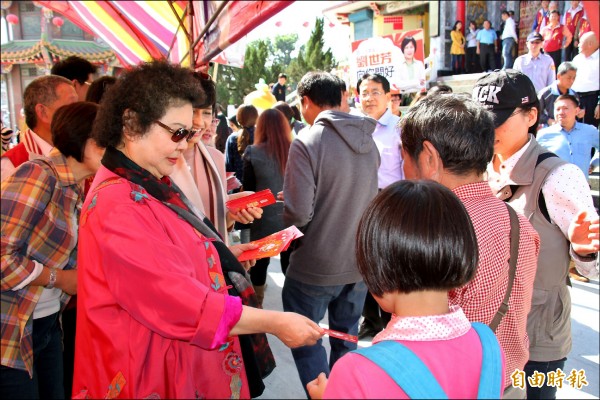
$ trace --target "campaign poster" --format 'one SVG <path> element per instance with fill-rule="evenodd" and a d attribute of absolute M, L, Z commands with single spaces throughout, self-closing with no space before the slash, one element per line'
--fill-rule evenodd
<path fill-rule="evenodd" d="M 424 43 L 423 29 L 417 29 L 358 41 L 352 42 L 351 71 L 351 82 L 354 87 L 358 80 L 366 73 L 376 73 L 386 77 L 392 85 L 403 92 L 418 92 L 425 88 Z"/>

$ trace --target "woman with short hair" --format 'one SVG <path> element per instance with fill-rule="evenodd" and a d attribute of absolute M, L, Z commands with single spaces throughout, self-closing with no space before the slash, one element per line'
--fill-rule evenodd
<path fill-rule="evenodd" d="M 1 183 L 1 204 L 2 334 L 2 364 L 0 378 L 0 387 L 4 398 L 64 398 L 63 375 L 63 354 L 60 316 L 71 296 L 77 293 L 77 268 L 78 221 L 83 198 L 81 183 L 99 168 L 103 150 L 91 136 L 92 125 L 98 109 L 96 103 L 78 102 L 58 108 L 51 123 L 52 139 L 55 147 L 48 157 L 26 162 Z"/>

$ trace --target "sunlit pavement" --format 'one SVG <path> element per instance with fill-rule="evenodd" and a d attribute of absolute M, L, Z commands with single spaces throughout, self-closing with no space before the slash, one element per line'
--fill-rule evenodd
<path fill-rule="evenodd" d="M 565 366 L 564 372 L 567 376 L 572 369 L 585 370 L 585 374 L 588 385 L 579 389 L 573 388 L 565 381 L 562 389 L 558 390 L 557 398 L 562 399 L 599 399 L 599 350 L 600 346 L 599 325 L 599 280 L 594 280 L 589 283 L 573 282 L 572 297 L 572 320 L 573 348 Z M 290 350 L 286 347 L 276 338 L 269 335 L 269 342 L 274 353 L 277 366 L 270 376 L 265 379 L 266 388 L 260 399 L 288 399 L 307 398 L 301 385 Z M 279 259 L 273 258 L 270 263 L 264 305 L 265 309 L 282 310 L 281 301 L 281 290 L 283 286 L 284 276 L 281 272 Z M 328 338 L 324 336 L 323 343 L 329 352 Z M 371 342 L 361 341 L 359 347 L 369 346 Z M 325 327 L 327 322 L 326 317 L 321 325 Z"/>

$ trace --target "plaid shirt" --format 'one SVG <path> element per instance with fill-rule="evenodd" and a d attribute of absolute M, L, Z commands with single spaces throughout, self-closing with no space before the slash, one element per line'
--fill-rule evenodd
<path fill-rule="evenodd" d="M 17 169 L 14 174 L 1 183 L 1 268 L 2 272 L 1 285 L 1 326 L 2 331 L 1 364 L 16 369 L 27 370 L 32 376 L 33 358 L 32 339 L 33 313 L 44 287 L 28 285 L 18 290 L 12 290 L 30 276 L 35 269 L 34 260 L 46 267 L 65 269 L 72 269 L 76 267 L 77 224 L 82 200 L 80 188 L 67 164 L 65 157 L 55 148 L 45 160 L 51 165 L 39 160 L 26 162 Z M 64 292 L 60 300 L 62 309 L 70 297 Z"/>
<path fill-rule="evenodd" d="M 504 298 L 507 290 L 510 252 L 510 218 L 505 204 L 494 196 L 488 182 L 478 182 L 457 187 L 453 191 L 463 203 L 472 221 L 477 238 L 479 249 L 479 262 L 475 276 L 466 286 L 449 292 L 450 305 L 460 305 L 469 320 L 490 324 Z M 505 388 L 510 384 L 510 375 L 518 368 L 522 370 L 529 357 L 529 341 L 526 330 L 528 314 L 530 310 L 540 244 L 539 236 L 527 219 L 519 214 L 520 232 L 517 267 L 507 312 L 496 330 L 496 336 L 506 355 Z"/>

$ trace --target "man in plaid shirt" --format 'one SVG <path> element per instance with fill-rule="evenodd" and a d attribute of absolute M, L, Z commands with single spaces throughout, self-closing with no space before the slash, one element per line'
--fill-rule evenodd
<path fill-rule="evenodd" d="M 450 304 L 460 306 L 469 320 L 490 324 L 504 299 L 508 287 L 511 226 L 507 205 L 494 196 L 489 185 L 484 179 L 484 172 L 493 155 L 494 135 L 494 125 L 492 115 L 475 102 L 463 95 L 448 95 L 427 97 L 410 110 L 401 123 L 401 135 L 405 177 L 409 179 L 432 179 L 450 188 L 464 204 L 474 226 L 479 247 L 479 264 L 475 278 L 465 286 L 449 293 Z M 529 357 L 529 342 L 526 329 L 527 316 L 530 309 L 538 255 L 540 246 L 539 236 L 525 217 L 519 215 L 520 230 L 517 266 L 507 312 L 495 332 L 506 356 L 505 386 L 505 396 L 525 398 L 525 391 L 511 387 L 510 375 L 517 369 L 523 369 Z"/>

